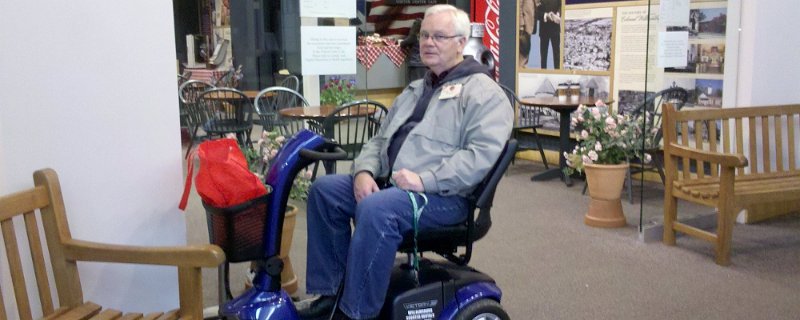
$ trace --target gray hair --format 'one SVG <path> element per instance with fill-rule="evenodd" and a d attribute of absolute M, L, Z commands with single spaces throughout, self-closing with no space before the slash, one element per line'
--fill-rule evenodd
<path fill-rule="evenodd" d="M 426 18 L 430 15 L 441 13 L 448 13 L 451 15 L 455 28 L 456 34 L 464 37 L 469 38 L 471 31 L 471 26 L 469 18 L 466 12 L 451 5 L 445 4 L 440 4 L 429 7 L 425 12 L 424 18 Z"/>

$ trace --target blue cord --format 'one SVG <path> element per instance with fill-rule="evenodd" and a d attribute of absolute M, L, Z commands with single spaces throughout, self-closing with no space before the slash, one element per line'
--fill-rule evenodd
<path fill-rule="evenodd" d="M 418 246 L 417 239 L 419 228 L 418 224 L 423 210 L 428 203 L 428 200 L 426 195 L 422 193 L 416 193 L 411 191 L 407 191 L 413 207 L 413 239 L 414 241 L 413 258 L 412 264 L 415 271 L 419 271 L 419 267 Z M 421 207 L 418 206 L 415 194 L 419 195 L 423 198 L 424 202 Z"/>

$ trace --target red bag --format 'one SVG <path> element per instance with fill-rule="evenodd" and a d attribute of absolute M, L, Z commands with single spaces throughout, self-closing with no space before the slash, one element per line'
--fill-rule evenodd
<path fill-rule="evenodd" d="M 197 152 L 199 156 L 200 162 L 195 185 L 197 191 L 203 201 L 210 205 L 221 208 L 239 204 L 267 194 L 267 189 L 255 174 L 249 171 L 246 160 L 235 139 L 218 139 L 203 142 L 198 147 Z M 184 192 L 179 206 L 180 210 L 185 210 L 191 185 L 194 153 L 189 158 L 187 166 L 187 177 Z"/>

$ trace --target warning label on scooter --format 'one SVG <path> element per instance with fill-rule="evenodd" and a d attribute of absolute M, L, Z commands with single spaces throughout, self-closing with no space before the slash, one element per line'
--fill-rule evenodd
<path fill-rule="evenodd" d="M 434 307 L 439 303 L 435 300 L 431 300 L 429 301 L 413 303 L 408 303 L 404 304 L 406 311 L 405 320 L 427 320 L 434 319 L 435 317 Z"/>
<path fill-rule="evenodd" d="M 407 316 L 406 314 L 405 320 L 421 320 L 434 319 L 434 313 L 432 308 L 424 308 L 426 309 L 408 310 L 407 312 Z"/>

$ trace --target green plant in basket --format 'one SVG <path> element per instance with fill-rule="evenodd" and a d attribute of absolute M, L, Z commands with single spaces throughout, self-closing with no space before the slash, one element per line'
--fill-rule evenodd
<path fill-rule="evenodd" d="M 320 103 L 324 105 L 333 105 L 338 106 L 352 101 L 356 98 L 354 94 L 355 88 L 355 81 L 342 79 L 334 76 L 329 79 L 323 86 L 320 95 Z"/>
<path fill-rule="evenodd" d="M 264 175 L 269 169 L 273 160 L 285 142 L 286 138 L 276 131 L 263 131 L 261 137 L 256 143 L 249 147 L 242 149 L 247 161 L 251 172 L 257 175 L 262 182 L 264 181 Z M 311 178 L 313 173 L 311 169 L 302 169 L 293 181 L 293 186 L 288 196 L 292 199 L 306 201 L 311 182 Z"/>
<path fill-rule="evenodd" d="M 644 117 L 638 117 L 634 118 L 629 115 L 621 115 L 615 112 L 610 112 L 608 106 L 599 101 L 592 107 L 581 105 L 573 115 L 572 124 L 579 132 L 577 137 L 578 143 L 571 153 L 563 152 L 568 164 L 564 169 L 565 174 L 571 174 L 575 171 L 581 172 L 586 164 L 622 164 L 635 157 L 640 157 L 646 162 L 651 161 L 651 156 L 643 152 L 643 148 L 648 149 L 654 146 L 642 145 L 645 143 L 650 144 L 654 135 L 658 128 L 652 128 L 647 135 L 643 134 L 643 127 Z"/>

